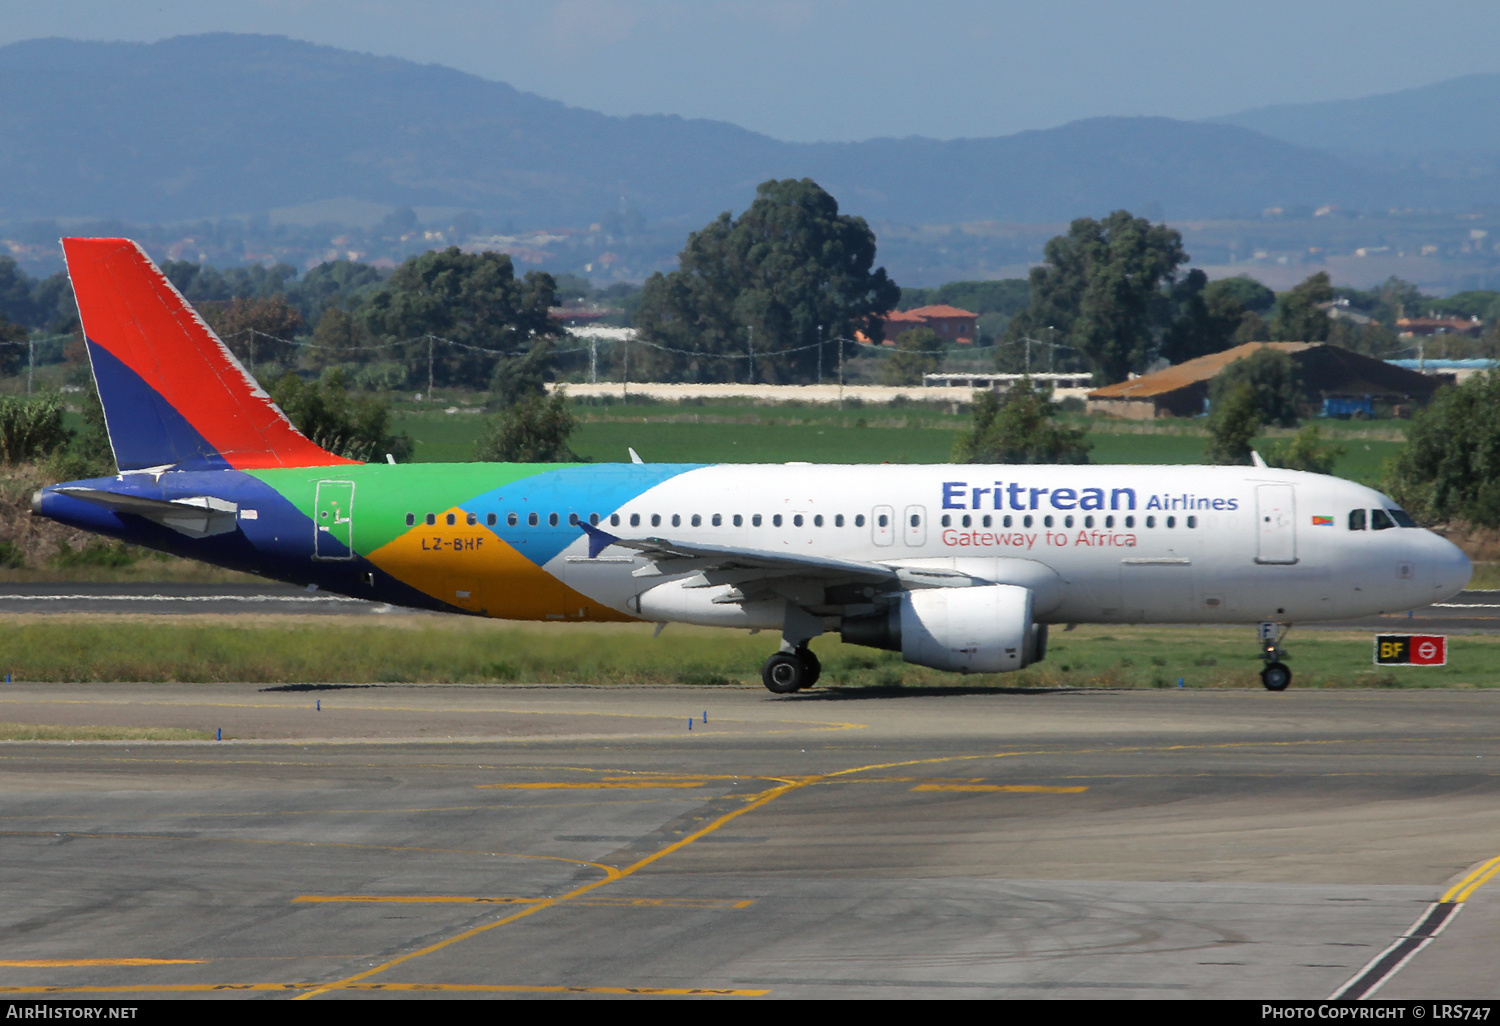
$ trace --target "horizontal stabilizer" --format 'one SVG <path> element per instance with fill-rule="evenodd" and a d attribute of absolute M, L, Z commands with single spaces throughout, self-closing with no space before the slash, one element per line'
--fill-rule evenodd
<path fill-rule="evenodd" d="M 237 529 L 237 504 L 213 496 L 203 496 L 167 500 L 124 494 L 94 488 L 61 486 L 53 490 L 58 493 L 118 512 L 140 516 L 192 538 L 200 538 L 233 532 Z"/>

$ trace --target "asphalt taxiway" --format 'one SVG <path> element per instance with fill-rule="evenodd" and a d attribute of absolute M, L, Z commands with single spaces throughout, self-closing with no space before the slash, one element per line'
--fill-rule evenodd
<path fill-rule="evenodd" d="M 0 990 L 8 996 L 207 995 L 286 998 L 430 994 L 503 996 L 677 994 L 726 1000 L 853 996 L 1200 997 L 1319 999 L 1341 988 L 1444 901 L 1457 914 L 1377 994 L 1455 999 L 1497 996 L 1489 956 L 1500 944 L 1500 788 L 1500 695 L 1487 692 L 936 691 L 818 690 L 780 700 L 757 688 L 381 687 L 264 690 L 248 685 L 11 685 L 0 692 L 0 721 L 175 726 L 223 732 L 223 742 L 0 743 Z"/>
<path fill-rule="evenodd" d="M 0 584 L 0 614 L 53 614 L 66 613 L 176 615 L 210 614 L 347 615 L 436 615 L 309 588 L 269 582 L 263 584 L 129 583 L 72 582 L 68 583 Z M 1500 633 L 1500 591 L 1465 591 L 1443 603 L 1407 611 L 1334 622 L 1298 624 L 1303 629 L 1369 630 L 1378 632 L 1435 631 L 1458 633 Z"/>

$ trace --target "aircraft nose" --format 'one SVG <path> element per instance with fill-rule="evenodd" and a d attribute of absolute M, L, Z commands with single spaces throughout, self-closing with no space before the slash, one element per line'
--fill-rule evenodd
<path fill-rule="evenodd" d="M 1432 591 L 1431 601 L 1437 602 L 1456 595 L 1466 587 L 1472 576 L 1473 568 L 1471 561 L 1461 549 L 1446 539 L 1429 534 L 1421 556 L 1423 570 L 1431 585 Z"/>

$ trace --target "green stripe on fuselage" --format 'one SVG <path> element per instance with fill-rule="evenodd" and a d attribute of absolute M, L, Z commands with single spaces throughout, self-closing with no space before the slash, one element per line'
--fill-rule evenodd
<path fill-rule="evenodd" d="M 371 554 L 407 531 L 406 516 L 411 512 L 419 522 L 426 513 L 441 513 L 489 491 L 541 474 L 582 465 L 578 464 L 515 464 L 499 463 L 390 465 L 373 463 L 361 465 L 248 471 L 250 475 L 272 487 L 298 509 L 314 519 L 318 484 L 327 481 L 349 481 L 355 484 L 352 513 L 354 549 L 359 556 Z"/>

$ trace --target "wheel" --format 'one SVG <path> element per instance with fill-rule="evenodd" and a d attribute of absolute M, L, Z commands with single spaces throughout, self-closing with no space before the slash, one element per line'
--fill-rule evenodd
<path fill-rule="evenodd" d="M 1280 662 L 1272 662 L 1265 667 L 1261 673 L 1262 683 L 1266 689 L 1275 692 L 1284 691 L 1292 681 L 1292 673 L 1286 665 Z"/>
<path fill-rule="evenodd" d="M 808 648 L 797 649 L 797 654 L 802 658 L 807 668 L 807 677 L 801 688 L 805 689 L 816 684 L 821 674 L 821 663 L 817 656 Z"/>
<path fill-rule="evenodd" d="M 796 654 L 783 652 L 777 652 L 767 659 L 762 670 L 763 684 L 774 694 L 791 694 L 808 684 L 810 675 L 808 663 Z"/>

